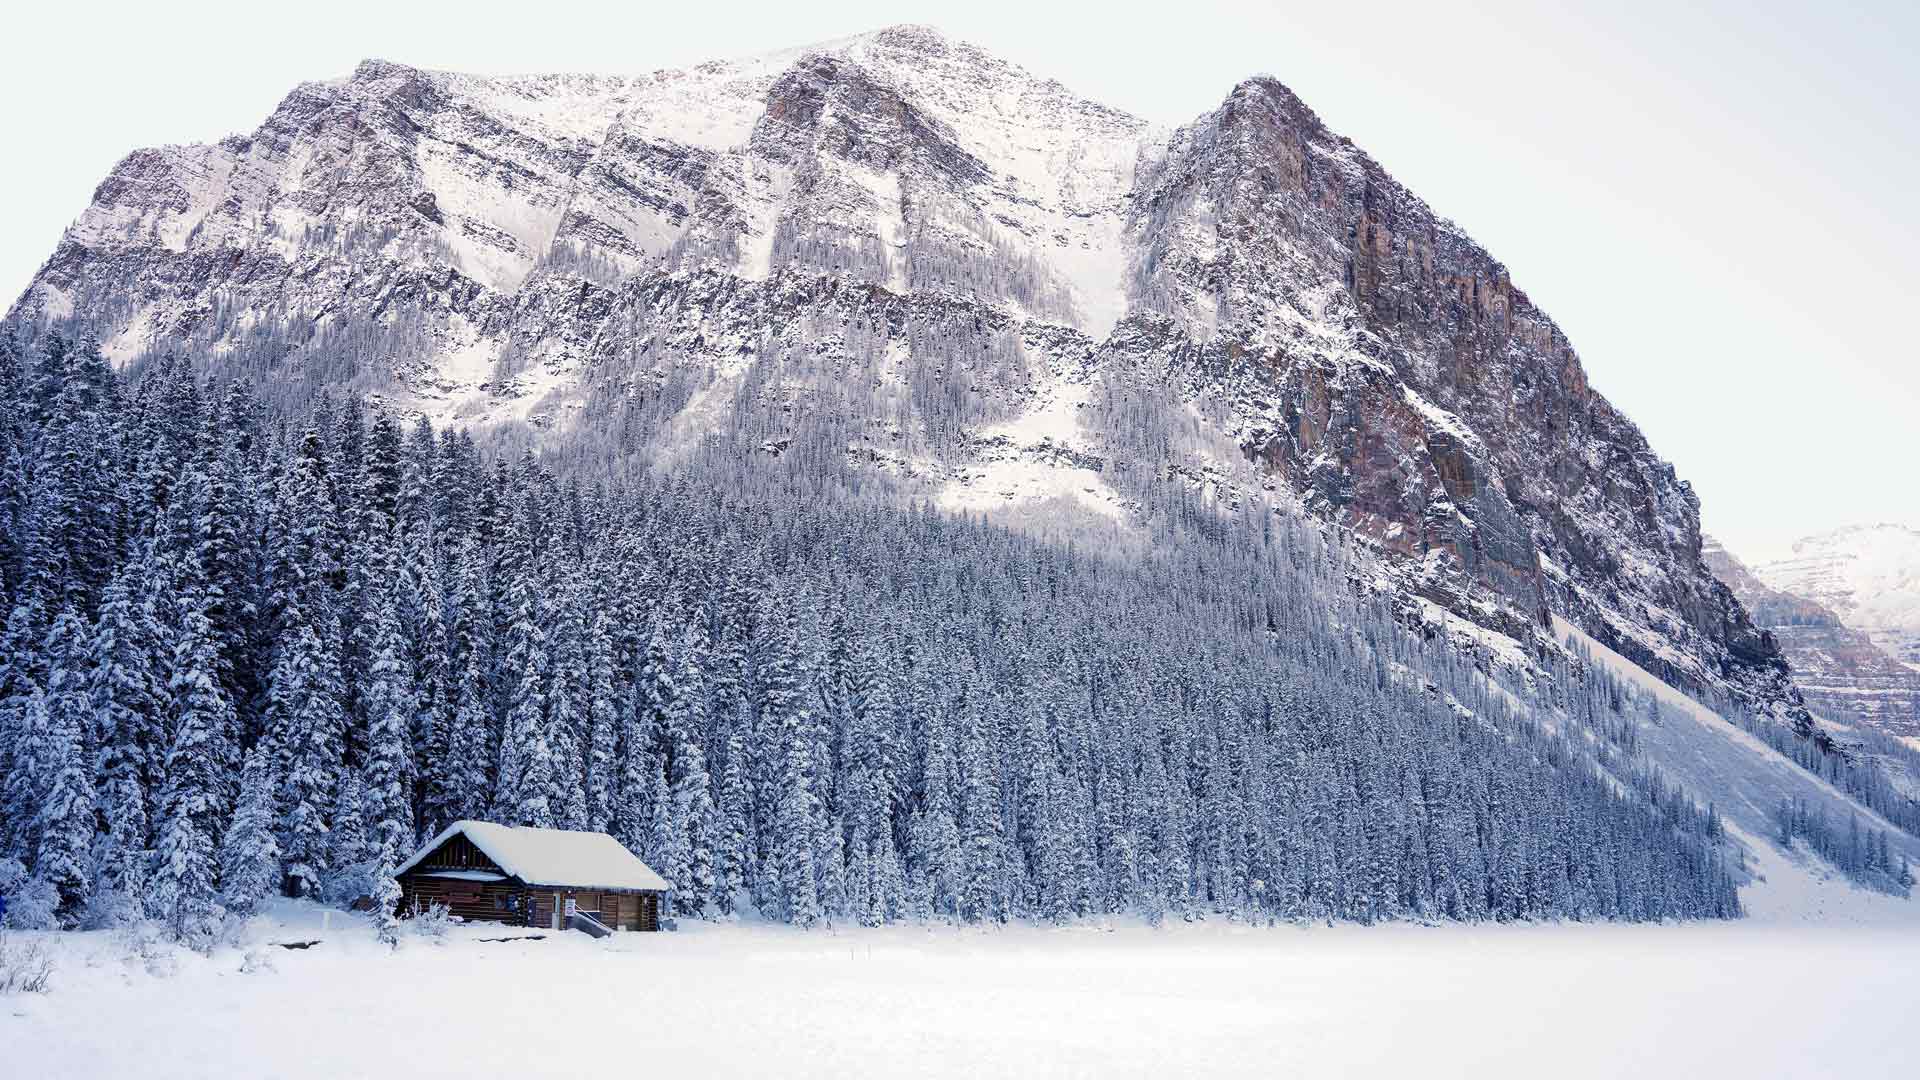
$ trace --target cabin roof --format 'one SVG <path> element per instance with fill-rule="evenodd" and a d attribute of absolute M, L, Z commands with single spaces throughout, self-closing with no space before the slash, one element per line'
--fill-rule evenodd
<path fill-rule="evenodd" d="M 607 833 L 505 826 L 497 823 L 465 820 L 451 824 L 394 872 L 407 873 L 455 835 L 463 835 L 506 873 L 530 885 L 596 889 L 669 892 L 672 886 Z"/>

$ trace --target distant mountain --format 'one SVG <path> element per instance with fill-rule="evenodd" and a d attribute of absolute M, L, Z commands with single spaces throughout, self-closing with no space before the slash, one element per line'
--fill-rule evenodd
<path fill-rule="evenodd" d="M 1920 671 L 1920 531 L 1900 525 L 1880 524 L 1845 528 L 1796 541 L 1790 558 L 1755 566 L 1754 574 L 1771 588 L 1815 601 L 1836 613 L 1850 626 L 1867 634 L 1884 650 L 1903 663 Z"/>
<path fill-rule="evenodd" d="M 299 85 L 253 134 L 129 154 L 101 185 L 8 317 L 28 337 L 55 326 L 96 334 L 119 361 L 180 348 L 257 376 L 270 395 L 345 386 L 441 421 L 524 432 L 573 456 L 618 453 L 667 461 L 713 441 L 855 470 L 908 498 L 1030 522 L 1074 514 L 1137 521 L 1169 485 L 1229 509 L 1300 504 L 1381 556 L 1381 587 L 1412 616 L 1432 602 L 1475 625 L 1539 647 L 1554 613 L 1676 684 L 1724 690 L 1787 715 L 1800 708 L 1778 654 L 1702 562 L 1697 496 L 1592 386 L 1570 342 L 1497 261 L 1270 77 L 1243 81 L 1216 110 L 1167 132 L 924 27 L 903 26 L 804 49 L 639 76 L 471 77 L 370 60 L 344 79 Z"/>
<path fill-rule="evenodd" d="M 1892 656 L 1868 634 L 1847 624 L 1838 613 L 1819 602 L 1771 587 L 1710 536 L 1703 547 L 1706 564 L 1733 590 L 1755 622 L 1774 636 L 1792 668 L 1794 678 L 1811 710 L 1823 717 L 1843 723 L 1862 721 L 1895 735 L 1920 738 L 1920 671 Z"/>

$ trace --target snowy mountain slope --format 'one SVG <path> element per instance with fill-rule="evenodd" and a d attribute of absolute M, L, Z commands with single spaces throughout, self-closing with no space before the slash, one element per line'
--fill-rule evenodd
<path fill-rule="evenodd" d="M 1920 531 L 1898 525 L 1884 524 L 1852 527 L 1802 539 L 1793 545 L 1794 556 L 1754 567 L 1755 575 L 1773 589 L 1812 600 L 1835 611 L 1849 626 L 1867 634 L 1875 643 L 1902 663 L 1920 671 Z"/>
<path fill-rule="evenodd" d="M 1920 737 L 1920 671 L 1889 654 L 1868 635 L 1848 625 L 1838 614 L 1818 602 L 1771 588 L 1709 536 L 1703 553 L 1708 565 L 1734 592 L 1758 624 L 1774 635 L 1793 670 L 1793 677 L 1811 709 L 1825 719 L 1847 724 L 1859 721 L 1901 737 Z"/>
<path fill-rule="evenodd" d="M 766 56 L 642 76 L 470 77 L 369 61 L 345 79 L 299 86 L 253 135 L 136 153 L 118 165 L 8 317 L 27 334 L 58 325 L 99 334 L 117 358 L 192 343 L 293 387 L 350 385 L 438 419 L 475 426 L 522 425 L 577 450 L 595 445 L 610 416 L 662 459 L 714 437 L 777 455 L 798 444 L 888 476 L 903 492 L 958 509 L 1126 518 L 1177 485 L 1230 509 L 1298 502 L 1379 552 L 1401 592 L 1522 640 L 1537 639 L 1553 611 L 1673 680 L 1728 689 L 1789 715 L 1800 708 L 1777 652 L 1701 562 L 1697 499 L 1629 421 L 1592 389 L 1571 345 L 1497 262 L 1270 77 L 1245 81 L 1215 110 L 1167 133 L 926 28 L 907 26 Z"/>
<path fill-rule="evenodd" d="M 1742 889 L 1742 903 L 1771 920 L 1811 920 L 1830 910 L 1848 920 L 1920 924 L 1920 905 L 1856 887 L 1801 847 L 1786 852 L 1778 846 L 1777 812 L 1783 799 L 1799 800 L 1837 822 L 1856 817 L 1865 825 L 1885 830 L 1896 853 L 1920 864 L 1920 839 L 1889 825 L 1874 812 L 1777 753 L 1757 739 L 1559 617 L 1555 618 L 1555 632 L 1606 670 L 1660 701 L 1660 719 L 1639 726 L 1637 737 L 1649 760 L 1696 797 L 1710 799 L 1755 863 L 1754 880 Z"/>

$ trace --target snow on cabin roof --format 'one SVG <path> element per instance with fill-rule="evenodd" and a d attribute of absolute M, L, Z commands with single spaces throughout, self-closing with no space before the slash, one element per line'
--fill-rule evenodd
<path fill-rule="evenodd" d="M 425 857 L 455 835 L 462 834 L 506 873 L 530 885 L 549 885 L 582 888 L 669 892 L 672 886 L 607 833 L 506 826 L 497 823 L 465 820 L 451 824 L 394 872 L 396 876 L 418 865 Z"/>

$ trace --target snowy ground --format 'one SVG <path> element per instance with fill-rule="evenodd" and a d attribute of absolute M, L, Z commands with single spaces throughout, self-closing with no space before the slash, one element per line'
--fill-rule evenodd
<path fill-rule="evenodd" d="M 1616 926 L 1245 928 L 1215 924 L 1166 927 L 847 930 L 807 934 L 778 927 L 697 925 L 677 933 L 621 935 L 602 943 L 568 932 L 537 941 L 479 943 L 503 928 L 456 928 L 446 945 L 414 939 L 388 954 L 356 918 L 289 907 L 252 928 L 255 942 L 323 938 L 305 952 L 269 948 L 274 970 L 242 974 L 243 949 L 180 957 L 177 972 L 152 974 L 109 934 L 65 935 L 51 993 L 0 998 L 0 1074 L 24 1077 L 324 1077 L 476 1074 L 765 1076 L 1402 1076 L 1705 1077 L 1915 1076 L 1920 1037 L 1911 1026 L 1920 927 L 1786 927 L 1768 921 L 1706 926 Z"/>

